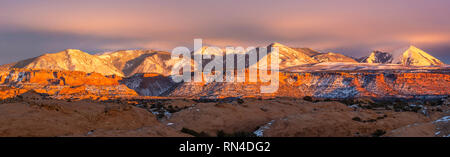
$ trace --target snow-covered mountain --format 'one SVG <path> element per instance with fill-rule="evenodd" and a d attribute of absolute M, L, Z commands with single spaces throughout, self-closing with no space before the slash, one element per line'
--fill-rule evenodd
<path fill-rule="evenodd" d="M 119 51 L 101 54 L 98 54 L 98 57 L 113 65 L 124 73 L 124 75 L 128 77 L 138 73 L 156 73 L 164 75 L 170 75 L 172 68 L 176 63 L 181 61 L 181 58 L 171 58 L 171 53 L 162 51 L 144 50 L 126 50 L 124 51 Z"/>
<path fill-rule="evenodd" d="M 170 75 L 173 66 L 180 62 L 182 58 L 171 58 L 171 53 L 162 51 L 146 50 L 127 50 L 104 53 L 93 55 L 74 49 L 69 49 L 56 53 L 49 53 L 33 58 L 13 63 L 0 66 L 0 68 L 7 68 L 11 67 L 15 68 L 38 69 L 61 70 L 80 71 L 89 73 L 96 72 L 105 75 L 113 75 L 129 77 L 138 73 L 155 73 L 165 75 Z M 323 53 L 307 48 L 292 48 L 279 43 L 273 43 L 266 47 L 270 52 L 271 48 L 278 48 L 279 52 L 279 60 L 278 58 L 279 69 L 283 69 L 303 65 L 313 65 L 319 63 L 335 63 L 344 62 L 358 66 L 353 58 L 337 53 Z M 427 53 L 411 45 L 409 48 L 390 53 L 377 51 L 372 52 L 369 56 L 362 58 L 360 62 L 365 63 L 392 64 L 400 64 L 406 66 L 427 66 L 444 65 L 444 63 Z M 268 64 L 262 62 L 264 58 L 268 60 L 270 55 L 264 56 L 260 56 L 255 62 L 251 64 L 248 57 L 262 49 L 257 47 L 254 51 L 233 52 L 236 67 L 238 62 L 246 62 L 245 68 L 254 68 L 258 65 Z M 225 64 L 226 58 L 232 56 L 226 56 L 224 49 L 208 49 L 206 46 L 191 53 L 193 55 L 208 54 L 213 56 L 212 59 L 203 59 L 203 67 L 217 56 L 223 56 L 225 68 Z M 189 63 L 192 70 L 195 62 L 192 58 Z"/>
<path fill-rule="evenodd" d="M 384 64 L 388 63 L 392 63 L 393 58 L 392 54 L 385 52 L 377 51 L 373 51 L 369 56 L 361 58 L 361 61 L 359 62 L 366 63 L 380 63 Z"/>
<path fill-rule="evenodd" d="M 444 65 L 444 63 L 436 58 L 427 53 L 420 49 L 414 46 L 410 46 L 407 50 L 403 51 L 403 53 L 402 54 L 394 53 L 394 58 L 392 62 L 392 63 L 399 64 L 417 66 L 427 66 L 440 65 Z"/>
<path fill-rule="evenodd" d="M 213 47 L 204 46 L 202 47 L 201 48 L 197 50 L 192 52 L 192 55 L 204 55 L 219 56 L 223 56 L 225 52 L 225 50 L 223 49 L 219 49 L 221 48 L 217 49 L 213 48 Z"/>
<path fill-rule="evenodd" d="M 291 48 L 299 52 L 301 52 L 311 57 L 317 55 L 321 54 L 320 52 L 310 48 Z"/>
<path fill-rule="evenodd" d="M 279 43 L 272 43 L 266 47 L 268 51 L 267 55 L 271 53 L 271 47 L 278 48 L 279 52 L 279 58 L 278 62 L 279 64 L 279 68 L 282 69 L 287 67 L 301 65 L 306 64 L 317 63 L 317 61 L 308 55 L 318 54 L 318 52 L 311 49 L 305 48 L 298 49 L 299 51 Z M 256 53 L 263 49 L 259 48 L 251 50 L 246 50 L 243 52 L 235 50 L 236 51 L 231 53 L 232 55 L 236 55 L 234 59 L 238 61 L 236 62 L 245 61 L 246 63 L 245 67 L 255 68 L 259 65 L 265 65 L 268 63 L 261 63 L 262 60 L 267 59 L 265 60 L 270 62 L 269 55 L 265 56 L 258 56 L 257 62 L 253 62 L 249 60 L 249 56 L 256 55 L 251 53 Z M 222 56 L 224 60 L 223 64 L 226 64 L 226 58 L 231 56 L 226 56 L 225 49 L 209 49 L 206 46 L 191 53 L 194 55 L 199 55 L 203 54 L 203 55 L 207 54 L 213 56 L 209 59 L 203 59 L 203 67 L 209 62 L 214 59 L 215 56 Z"/>
<path fill-rule="evenodd" d="M 277 48 L 278 48 L 279 52 L 279 60 L 280 58 L 279 65 L 280 69 L 282 69 L 288 67 L 300 65 L 305 64 L 317 63 L 319 62 L 305 53 L 303 52 L 297 51 L 294 49 L 279 43 L 273 43 L 268 46 L 269 51 L 272 47 Z"/>
<path fill-rule="evenodd" d="M 96 56 L 113 65 L 118 69 L 122 71 L 127 76 L 129 72 L 132 71 L 132 68 L 135 63 L 135 60 L 142 55 L 147 54 L 152 52 L 154 51 L 148 50 L 123 50 L 119 51 L 103 53 L 96 54 Z"/>
<path fill-rule="evenodd" d="M 86 53 L 80 50 L 74 49 L 69 49 L 56 53 L 49 53 L 33 58 L 17 62 L 11 66 L 15 68 L 38 69 L 66 70 L 75 71 L 80 71 L 89 73 L 96 72 L 105 75 L 112 75 L 123 76 L 122 72 L 115 67 L 111 64 L 102 59 L 97 56 Z"/>
<path fill-rule="evenodd" d="M 17 68 L 36 69 L 59 70 L 81 71 L 88 73 L 94 72 L 106 75 L 113 75 L 129 77 L 137 73 L 156 73 L 164 75 L 170 75 L 173 66 L 177 63 L 181 62 L 182 58 L 172 58 L 169 52 L 149 50 L 127 50 L 102 53 L 93 55 L 74 49 L 68 49 L 57 53 L 50 53 L 13 63 L 2 65 L 0 68 Z M 188 64 L 194 65 L 193 60 Z"/>
<path fill-rule="evenodd" d="M 368 56 L 361 59 L 362 64 L 363 63 L 372 63 L 393 64 L 400 64 L 408 66 L 427 66 L 444 65 L 444 63 L 431 55 L 420 49 L 414 46 L 410 46 L 410 47 L 402 49 L 400 49 L 391 53 L 384 52 L 378 51 L 374 51 Z"/>
<path fill-rule="evenodd" d="M 330 52 L 328 53 L 320 54 L 313 56 L 313 60 L 314 59 L 321 63 L 326 62 L 342 62 L 357 63 L 357 61 L 350 57 L 348 57 L 344 55 L 337 53 Z"/>
<path fill-rule="evenodd" d="M 173 67 L 176 63 L 182 62 L 182 58 L 171 58 L 171 54 L 168 52 L 154 52 L 149 54 L 143 55 L 134 61 L 137 61 L 133 64 L 132 69 L 134 70 L 127 72 L 129 71 L 123 71 L 126 72 L 127 76 L 131 76 L 138 73 L 155 73 L 165 75 L 170 75 Z M 192 59 L 189 64 L 191 65 L 191 70 L 194 65 Z"/>

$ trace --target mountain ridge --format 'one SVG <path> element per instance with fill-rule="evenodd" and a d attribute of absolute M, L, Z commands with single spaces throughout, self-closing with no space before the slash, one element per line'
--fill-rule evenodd
<path fill-rule="evenodd" d="M 362 64 L 363 63 L 372 63 L 393 64 L 400 64 L 410 66 L 441 66 L 446 64 L 444 63 L 438 59 L 424 51 L 412 45 L 411 44 L 408 48 L 400 49 L 396 51 L 394 51 L 390 53 L 388 52 L 374 51 L 368 56 L 361 59 Z"/>
<path fill-rule="evenodd" d="M 24 60 L 18 62 L 11 67 L 15 68 L 40 69 L 65 70 L 89 72 L 97 72 L 106 75 L 114 75 L 123 76 L 122 72 L 98 57 L 89 54 L 80 50 L 74 49 L 68 49 L 55 53 L 47 53 L 40 56 Z"/>
<path fill-rule="evenodd" d="M 158 73 L 164 75 L 170 75 L 170 71 L 177 62 L 182 60 L 178 58 L 172 60 L 170 52 L 151 50 L 123 50 L 111 52 L 99 53 L 93 55 L 76 49 L 68 49 L 55 53 L 47 53 L 39 56 L 0 66 L 0 68 L 16 68 L 39 69 L 64 70 L 80 71 L 89 73 L 96 72 L 105 75 L 113 75 L 130 77 L 138 73 Z M 279 64 L 281 69 L 303 65 L 323 63 L 337 63 L 341 62 L 356 63 L 355 59 L 346 56 L 339 53 L 324 53 L 308 48 L 294 48 L 275 42 L 267 46 L 270 54 L 271 47 L 275 47 L 279 49 Z M 357 60 L 362 63 L 391 64 L 400 64 L 408 66 L 440 66 L 445 65 L 443 62 L 415 46 L 411 46 L 406 49 L 390 53 L 390 52 L 373 51 L 369 56 L 358 59 Z M 199 50 L 191 52 L 193 55 L 198 54 L 205 54 L 226 56 L 223 49 L 218 52 L 205 52 L 208 47 L 204 46 Z M 250 52 L 234 52 L 238 57 L 247 59 Z M 260 56 L 256 63 L 249 63 L 246 67 L 254 67 L 258 64 L 264 64 L 259 61 L 265 56 Z M 206 64 L 212 59 L 204 59 L 204 64 Z M 193 60 L 191 60 L 191 67 L 194 65 Z"/>

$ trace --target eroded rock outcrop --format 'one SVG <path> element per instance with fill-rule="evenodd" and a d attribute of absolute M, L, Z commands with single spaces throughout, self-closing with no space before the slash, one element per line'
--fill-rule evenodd
<path fill-rule="evenodd" d="M 379 98 L 388 97 L 402 97 L 406 98 L 436 96 L 445 96 L 450 95 L 450 75 L 448 72 L 438 73 L 417 72 L 375 71 L 363 71 L 359 72 L 321 72 L 289 73 L 280 73 L 279 82 L 279 87 L 277 92 L 272 94 L 261 94 L 260 87 L 268 84 L 259 82 L 255 83 L 246 82 L 240 83 L 213 82 L 207 83 L 186 82 L 180 85 L 171 92 L 169 96 L 203 96 L 218 97 L 241 96 L 277 96 L 300 97 L 309 96 L 321 98 L 344 98 L 367 97 L 375 97 Z"/>
<path fill-rule="evenodd" d="M 98 73 L 89 73 L 74 71 L 41 70 L 17 69 L 10 69 L 12 70 L 0 71 L 0 86 L 2 86 L 1 94 L 3 98 L 13 97 L 29 90 L 33 90 L 39 93 L 45 93 L 51 95 L 65 98 L 69 97 L 96 98 L 105 96 L 108 97 L 137 96 L 137 93 L 119 82 L 122 78 L 114 75 L 110 76 L 105 76 Z"/>
<path fill-rule="evenodd" d="M 122 81 L 121 82 L 131 89 L 135 90 L 139 95 L 146 96 L 159 96 L 163 94 L 164 93 L 170 92 L 171 89 L 175 87 L 177 83 L 173 82 L 169 77 L 158 74 L 136 74 L 131 77 L 127 78 Z"/>
<path fill-rule="evenodd" d="M 103 97 L 161 96 L 192 97 L 212 97 L 216 98 L 231 97 L 262 97 L 266 96 L 299 97 L 310 96 L 320 98 L 334 98 L 339 99 L 364 97 L 387 98 L 385 97 L 412 98 L 443 97 L 450 95 L 450 73 L 446 70 L 401 71 L 397 70 L 369 71 L 333 71 L 311 72 L 279 72 L 279 80 L 273 80 L 279 82 L 278 90 L 274 93 L 263 93 L 260 91 L 261 87 L 269 85 L 269 82 L 261 82 L 261 78 L 256 82 L 250 82 L 249 79 L 248 71 L 244 82 L 210 82 L 206 81 L 205 76 L 203 82 L 186 82 L 176 83 L 172 81 L 171 77 L 158 74 L 137 74 L 128 78 L 124 78 L 116 76 L 106 76 L 96 73 L 89 73 L 70 71 L 12 69 L 12 70 L 0 72 L 0 85 L 2 88 L 1 93 L 2 97 L 11 97 L 22 93 L 32 89 L 39 93 L 43 93 L 64 98 L 88 98 L 97 99 Z"/>

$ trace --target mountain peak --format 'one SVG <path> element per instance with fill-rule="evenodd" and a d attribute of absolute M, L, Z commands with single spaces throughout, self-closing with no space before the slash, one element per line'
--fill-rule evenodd
<path fill-rule="evenodd" d="M 410 47 L 405 47 L 402 49 L 397 50 L 391 53 L 384 52 L 378 51 L 374 51 L 368 56 L 361 59 L 361 62 L 366 63 L 375 63 L 390 64 L 388 63 L 396 64 L 400 64 L 408 66 L 427 66 L 444 65 L 444 63 L 439 60 L 431 55 L 413 45 L 408 46 Z"/>
<path fill-rule="evenodd" d="M 327 52 L 329 53 L 324 53 L 313 56 L 313 60 L 314 59 L 321 63 L 326 62 L 344 62 L 357 63 L 357 61 L 351 58 L 341 54 L 332 52 Z"/>
<path fill-rule="evenodd" d="M 401 62 L 399 63 L 406 65 L 423 66 L 442 65 L 444 65 L 444 63 L 439 60 L 426 52 L 412 45 L 396 60 L 399 61 Z"/>
<path fill-rule="evenodd" d="M 412 45 L 411 46 L 410 44 L 409 49 L 418 49 L 416 46 Z"/>
<path fill-rule="evenodd" d="M 408 51 L 412 51 L 422 53 L 427 53 L 413 45 L 411 45 L 408 47 L 409 48 L 405 50 L 405 52 Z"/>
<path fill-rule="evenodd" d="M 384 64 L 388 63 L 392 63 L 393 58 L 392 54 L 389 53 L 376 50 L 375 51 L 371 51 L 373 52 L 368 56 L 361 59 L 361 62 L 366 63 L 380 63 Z"/>
<path fill-rule="evenodd" d="M 321 54 L 320 52 L 310 48 L 292 48 L 295 50 L 299 52 L 301 52 L 311 57 L 313 57 L 313 56 Z"/>
<path fill-rule="evenodd" d="M 78 49 L 65 49 L 65 50 L 54 53 L 46 53 L 42 55 L 45 56 L 56 56 L 54 55 L 59 56 L 84 56 L 91 55 Z"/>
<path fill-rule="evenodd" d="M 298 51 L 292 48 L 277 42 L 274 42 L 268 46 L 269 51 L 271 47 L 275 47 L 278 48 L 280 63 L 280 68 L 285 68 L 287 67 L 300 65 L 305 64 L 316 63 L 318 62 L 308 55 L 303 52 L 305 51 Z"/>
<path fill-rule="evenodd" d="M 63 51 L 61 51 L 66 53 L 69 54 L 73 54 L 84 53 L 86 53 L 78 49 L 67 49 Z"/>
<path fill-rule="evenodd" d="M 112 75 L 123 76 L 122 72 L 117 69 L 112 65 L 106 62 L 98 57 L 76 49 L 68 49 L 55 53 L 49 53 L 33 58 L 21 61 L 14 65 L 15 68 L 38 69 L 63 70 L 80 71 L 88 73 L 94 72 L 99 73 L 105 75 Z"/>
<path fill-rule="evenodd" d="M 288 47 L 282 44 L 277 42 L 274 42 L 269 45 L 269 46 L 274 47 Z"/>
<path fill-rule="evenodd" d="M 201 49 L 194 50 L 193 54 L 196 55 L 201 55 L 199 54 L 206 55 L 213 55 L 222 56 L 224 52 L 224 50 L 219 48 L 220 49 L 215 49 L 219 47 L 211 46 L 204 46 L 200 48 Z"/>
<path fill-rule="evenodd" d="M 326 53 L 329 55 L 336 55 L 338 54 L 331 52 Z"/>

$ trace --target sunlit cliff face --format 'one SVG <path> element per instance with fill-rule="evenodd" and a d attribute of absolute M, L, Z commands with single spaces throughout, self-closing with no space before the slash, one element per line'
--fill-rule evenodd
<path fill-rule="evenodd" d="M 443 70 L 442 71 L 430 70 L 419 70 L 422 72 L 406 72 L 386 71 L 382 73 L 366 71 L 324 72 L 279 72 L 279 89 L 274 93 L 260 93 L 260 87 L 267 85 L 261 82 L 254 82 L 248 81 L 237 83 L 211 82 L 187 82 L 179 84 L 172 82 L 168 77 L 157 74 L 138 74 L 128 78 L 123 78 L 116 76 L 106 76 L 96 73 L 88 73 L 72 71 L 38 70 L 15 69 L 0 72 L 0 99 L 12 98 L 25 92 L 33 90 L 39 93 L 47 94 L 53 97 L 61 99 L 91 99 L 96 100 L 103 99 L 126 98 L 131 98 L 139 96 L 165 96 L 188 97 L 209 97 L 213 98 L 234 97 L 264 97 L 268 96 L 289 97 L 299 97 L 310 96 L 320 98 L 330 98 L 339 99 L 364 97 L 383 98 L 390 97 L 407 98 L 411 98 L 419 96 L 445 96 L 450 94 L 448 90 L 450 83 L 450 75 Z"/>

